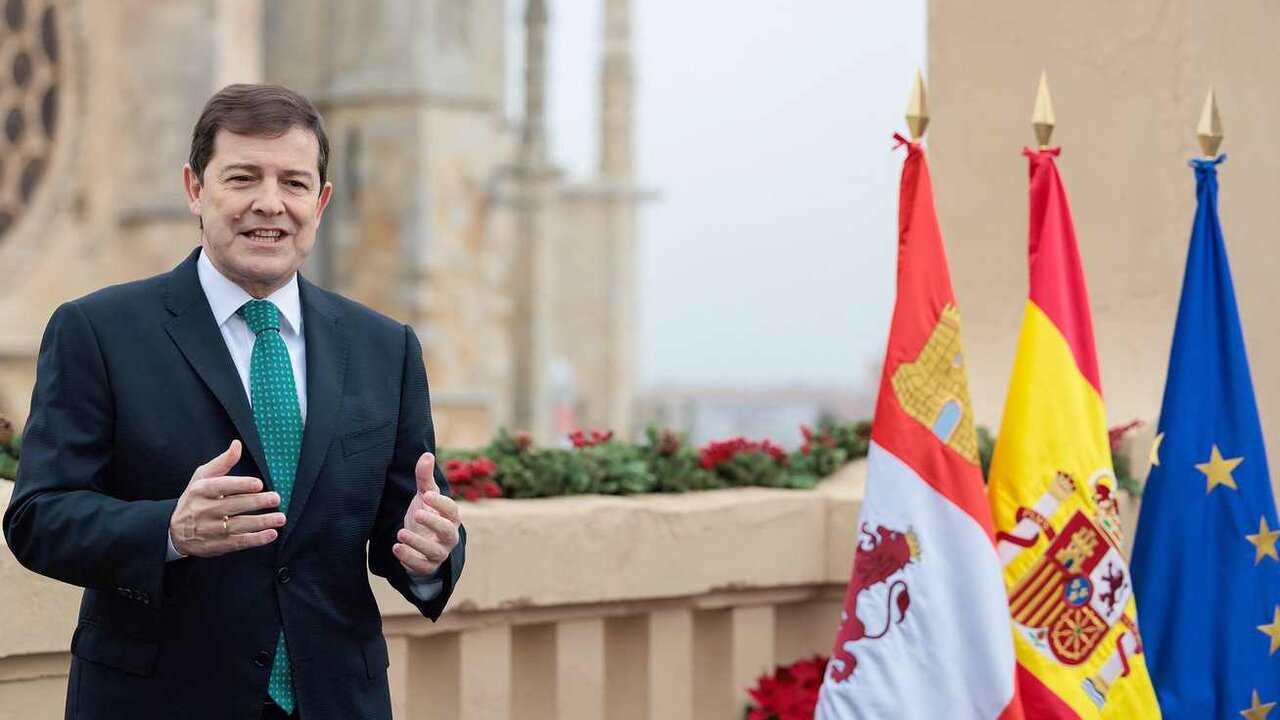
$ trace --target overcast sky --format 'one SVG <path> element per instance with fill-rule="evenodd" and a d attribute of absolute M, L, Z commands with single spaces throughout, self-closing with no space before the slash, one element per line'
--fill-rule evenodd
<path fill-rule="evenodd" d="M 846 0 L 697 0 L 633 0 L 638 112 L 637 160 L 642 183 L 660 194 L 641 214 L 639 262 L 639 367 L 642 384 L 826 385 L 861 386 L 883 353 L 894 288 L 896 199 L 901 153 L 892 152 L 891 134 L 904 129 L 903 115 L 911 80 L 926 58 L 924 0 L 888 3 L 850 2 Z M 589 177 L 597 162 L 598 85 L 602 0 L 551 0 L 548 117 L 552 155 L 572 176 Z M 523 50 L 512 44 L 512 79 L 518 81 Z M 512 28 L 517 31 L 524 2 L 511 0 Z"/>

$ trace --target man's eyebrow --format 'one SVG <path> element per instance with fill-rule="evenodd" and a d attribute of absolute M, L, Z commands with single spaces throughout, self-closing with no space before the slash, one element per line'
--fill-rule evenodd
<path fill-rule="evenodd" d="M 234 163 L 224 167 L 221 173 L 234 172 L 248 172 L 256 174 L 261 174 L 262 170 L 261 166 L 251 163 Z M 302 169 L 284 169 L 279 174 L 284 177 L 304 177 L 308 179 L 314 178 L 314 174 L 311 171 Z"/>

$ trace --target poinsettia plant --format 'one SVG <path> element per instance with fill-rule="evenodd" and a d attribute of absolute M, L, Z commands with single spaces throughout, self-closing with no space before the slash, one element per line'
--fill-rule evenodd
<path fill-rule="evenodd" d="M 486 457 L 480 457 L 473 460 L 465 460 L 456 458 L 446 461 L 444 467 L 445 474 L 449 481 L 452 497 L 473 501 L 483 498 L 493 498 L 502 496 L 501 488 L 492 478 L 498 466 Z"/>
<path fill-rule="evenodd" d="M 817 480 L 833 473 L 846 462 L 849 457 L 848 451 L 839 442 L 835 436 L 834 427 L 829 424 L 819 426 L 816 430 L 807 425 L 800 426 L 804 444 L 792 455 L 789 463 L 791 471 L 796 478 L 793 482 L 793 486 L 802 487 L 810 487 L 816 484 Z"/>
<path fill-rule="evenodd" d="M 654 490 L 660 492 L 682 492 L 692 490 L 703 490 L 724 487 L 724 481 L 702 466 L 700 450 L 688 441 L 687 436 L 670 430 L 659 430 L 652 424 L 646 429 L 646 442 L 640 448 L 654 476 Z"/>
<path fill-rule="evenodd" d="M 1141 497 L 1142 483 L 1133 475 L 1129 455 L 1123 452 L 1123 443 L 1128 434 L 1144 425 L 1142 421 L 1135 419 L 1129 422 L 1109 428 L 1108 433 L 1114 472 L 1118 489 L 1128 492 L 1134 498 Z"/>
<path fill-rule="evenodd" d="M 785 469 L 788 459 L 786 451 L 769 440 L 754 441 L 740 436 L 729 439 L 713 441 L 700 451 L 700 465 L 724 479 L 729 486 L 755 486 L 782 487 L 787 485 Z"/>
<path fill-rule="evenodd" d="M 757 679 L 757 684 L 747 691 L 754 703 L 748 707 L 745 720 L 812 720 L 815 710 L 828 659 L 820 654 L 810 658 L 799 660 L 787 666 L 778 666 L 774 672 L 764 674 Z"/>
<path fill-rule="evenodd" d="M 613 431 L 605 431 L 597 429 L 591 430 L 589 434 L 586 430 L 578 429 L 569 434 L 569 439 L 574 448 L 579 449 L 587 447 L 593 447 L 611 441 L 614 435 Z"/>

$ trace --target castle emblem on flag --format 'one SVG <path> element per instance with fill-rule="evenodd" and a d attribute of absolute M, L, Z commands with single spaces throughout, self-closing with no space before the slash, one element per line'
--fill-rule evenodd
<path fill-rule="evenodd" d="M 921 351 L 914 360 L 900 363 L 895 369 L 892 378 L 892 385 L 899 404 L 907 414 L 927 427 L 944 443 L 974 464 L 978 464 L 979 458 L 973 419 L 965 374 L 960 335 L 960 315 L 955 303 L 947 303 Z"/>
<path fill-rule="evenodd" d="M 1076 490 L 1076 480 L 1060 471 L 1034 508 L 1020 507 L 1016 515 L 1018 522 L 1011 532 L 997 532 L 998 550 L 1005 565 L 1023 551 L 1035 545 L 1042 534 L 1050 543 L 1026 572 L 1016 581 L 1008 597 L 1016 632 L 1045 656 L 1070 667 L 1085 663 L 1099 647 L 1113 652 L 1099 673 L 1085 680 L 1084 689 L 1099 708 L 1105 704 L 1106 694 L 1115 679 L 1129 674 L 1129 657 L 1143 651 L 1136 623 L 1125 611 L 1133 590 L 1122 552 L 1118 505 L 1113 495 L 1112 473 L 1101 469 L 1089 484 L 1098 513 L 1093 517 L 1077 509 L 1058 530 L 1048 520 Z M 1125 628 L 1113 648 L 1102 645 L 1103 638 L 1118 624 Z"/>
<path fill-rule="evenodd" d="M 913 529 L 909 528 L 904 532 L 880 526 L 872 533 L 864 522 L 861 531 L 862 537 L 856 552 L 853 573 L 841 617 L 841 624 L 829 672 L 833 681 L 843 682 L 853 674 L 858 660 L 852 653 L 854 643 L 866 639 L 878 639 L 887 634 L 893 625 L 900 623 L 905 619 L 910 602 L 907 581 L 899 576 L 909 563 L 919 560 L 921 551 L 918 539 Z M 858 602 L 863 592 L 889 582 L 885 597 L 884 626 L 876 632 L 869 632 L 857 613 Z"/>

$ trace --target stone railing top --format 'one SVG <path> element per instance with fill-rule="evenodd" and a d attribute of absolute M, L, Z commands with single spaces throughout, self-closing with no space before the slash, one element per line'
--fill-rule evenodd
<path fill-rule="evenodd" d="M 490 500 L 462 505 L 463 520 L 468 530 L 467 566 L 447 612 L 456 614 L 687 596 L 719 591 L 847 582 L 853 554 L 856 518 L 865 480 L 865 464 L 858 460 L 809 491 L 756 488 L 629 496 L 580 496 L 526 500 Z M 0 554 L 0 657 L 66 651 L 76 622 L 80 590 L 37 575 L 20 566 L 6 548 Z M 416 611 L 380 578 L 371 579 L 385 616 L 413 615 Z M 0 507 L 7 506 L 13 483 L 0 480 Z"/>

